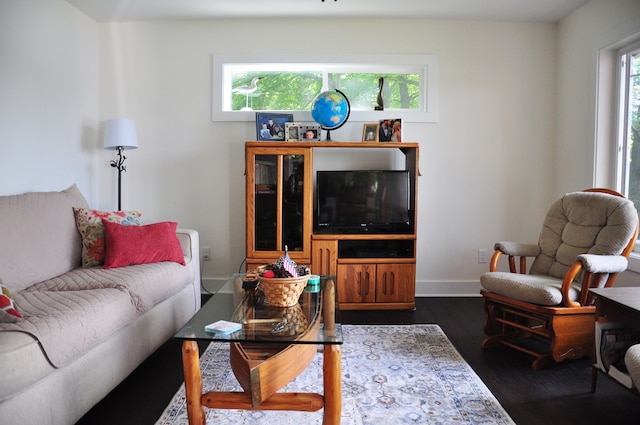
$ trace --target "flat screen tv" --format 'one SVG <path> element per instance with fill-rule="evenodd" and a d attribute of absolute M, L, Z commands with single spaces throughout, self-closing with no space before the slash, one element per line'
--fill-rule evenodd
<path fill-rule="evenodd" d="M 402 170 L 358 170 L 356 171 L 318 171 L 316 176 L 315 231 L 319 233 L 373 233 L 396 233 L 400 234 L 413 233 L 413 214 L 410 203 L 410 172 Z"/>

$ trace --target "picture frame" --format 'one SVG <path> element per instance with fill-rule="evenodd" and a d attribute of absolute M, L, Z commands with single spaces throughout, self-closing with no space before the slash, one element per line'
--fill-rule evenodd
<path fill-rule="evenodd" d="M 379 123 L 365 123 L 363 125 L 362 142 L 373 143 L 378 142 Z"/>
<path fill-rule="evenodd" d="M 300 126 L 301 124 L 297 122 L 286 122 L 285 125 L 285 141 L 300 141 Z"/>
<path fill-rule="evenodd" d="M 317 125 L 304 125 L 300 127 L 299 133 L 300 137 L 300 141 L 321 141 L 321 127 Z"/>
<path fill-rule="evenodd" d="M 379 120 L 378 142 L 402 142 L 402 119 L 398 118 L 388 119 Z"/>
<path fill-rule="evenodd" d="M 293 114 L 262 112 L 256 112 L 256 136 L 258 141 L 285 141 L 285 123 L 293 121 Z"/>

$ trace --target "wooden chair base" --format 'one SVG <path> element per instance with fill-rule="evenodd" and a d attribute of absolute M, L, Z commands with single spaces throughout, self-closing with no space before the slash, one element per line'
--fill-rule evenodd
<path fill-rule="evenodd" d="M 541 306 L 513 299 L 483 290 L 483 307 L 485 312 L 484 331 L 487 336 L 480 346 L 484 349 L 502 345 L 518 350 L 534 357 L 532 368 L 537 369 L 548 367 L 569 359 L 576 359 L 592 355 L 594 344 L 594 333 L 595 307 L 578 307 L 574 308 Z M 533 339 L 544 342 L 545 350 L 540 350 L 531 347 L 525 343 Z"/>

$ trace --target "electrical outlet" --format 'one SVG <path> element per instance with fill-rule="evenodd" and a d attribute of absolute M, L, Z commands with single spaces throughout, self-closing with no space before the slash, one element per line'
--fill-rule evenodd
<path fill-rule="evenodd" d="M 211 257 L 210 248 L 211 247 L 201 247 L 201 260 L 204 261 L 209 261 Z"/>
<path fill-rule="evenodd" d="M 487 250 L 485 249 L 479 249 L 478 252 L 478 263 L 480 264 L 487 263 L 488 261 L 487 254 Z"/>

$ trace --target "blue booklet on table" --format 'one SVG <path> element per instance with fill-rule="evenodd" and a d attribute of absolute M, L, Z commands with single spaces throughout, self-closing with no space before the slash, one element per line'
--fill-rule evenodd
<path fill-rule="evenodd" d="M 239 330 L 243 327 L 240 323 L 232 322 L 224 320 L 220 320 L 205 326 L 205 331 L 223 334 L 229 334 Z"/>

